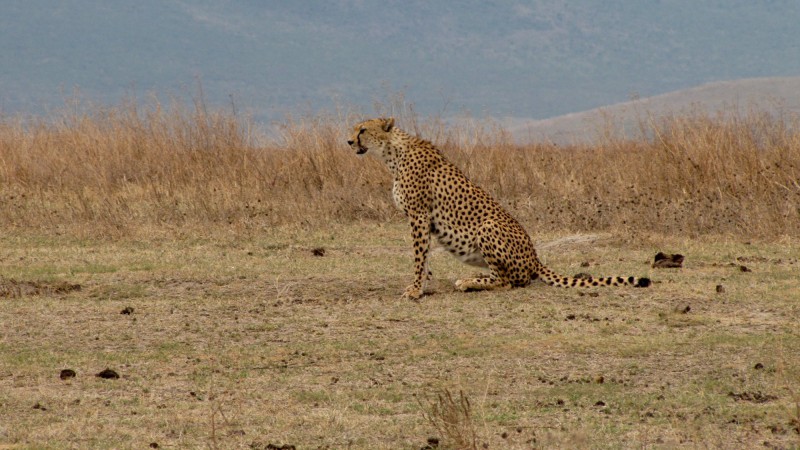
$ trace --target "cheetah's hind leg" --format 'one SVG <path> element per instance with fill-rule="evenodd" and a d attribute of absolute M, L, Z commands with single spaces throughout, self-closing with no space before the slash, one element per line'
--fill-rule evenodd
<path fill-rule="evenodd" d="M 511 289 L 512 285 L 505 266 L 497 256 L 495 249 L 502 246 L 502 242 L 498 242 L 497 232 L 498 228 L 494 221 L 489 220 L 483 223 L 479 232 L 477 240 L 478 247 L 483 261 L 490 270 L 490 275 L 480 275 L 476 277 L 460 279 L 456 281 L 455 286 L 457 289 L 465 292 L 471 290 L 504 290 Z"/>
<path fill-rule="evenodd" d="M 477 277 L 460 279 L 455 282 L 455 287 L 459 290 L 465 292 L 471 290 L 504 290 L 511 289 L 511 284 L 509 280 L 498 277 L 494 274 L 489 275 L 484 275 Z"/>

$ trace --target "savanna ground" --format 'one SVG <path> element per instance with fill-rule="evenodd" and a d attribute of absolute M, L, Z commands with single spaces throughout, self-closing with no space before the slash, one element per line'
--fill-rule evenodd
<path fill-rule="evenodd" d="M 648 289 L 559 290 L 540 284 L 504 292 L 457 293 L 452 281 L 474 270 L 437 251 L 432 256 L 432 294 L 415 303 L 398 298 L 411 279 L 410 235 L 390 201 L 388 175 L 375 160 L 353 156 L 343 144 L 351 116 L 314 117 L 286 122 L 276 137 L 261 137 L 246 119 L 198 108 L 123 105 L 112 109 L 65 113 L 47 121 L 3 119 L 0 135 L 0 448 L 425 448 L 795 448 L 800 445 L 800 203 L 800 135 L 782 119 L 752 113 L 712 117 L 697 115 L 647 125 L 647 139 L 599 139 L 595 147 L 516 146 L 499 129 L 485 124 L 456 128 L 401 115 L 399 125 L 433 139 L 467 174 L 501 200 L 532 233 L 544 262 L 562 273 L 650 276 L 656 283 Z M 685 254 L 683 268 L 655 269 L 650 266 L 657 251 Z M 117 380 L 95 376 L 105 368 L 119 373 Z"/>

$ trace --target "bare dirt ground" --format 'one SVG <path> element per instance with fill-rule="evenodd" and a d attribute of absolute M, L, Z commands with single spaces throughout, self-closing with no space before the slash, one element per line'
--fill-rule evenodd
<path fill-rule="evenodd" d="M 447 448 L 457 444 L 433 424 L 439 395 L 463 393 L 472 410 L 467 425 L 479 448 L 797 448 L 800 438 L 800 242 L 789 238 L 769 243 L 751 243 L 722 238 L 688 239 L 651 236 L 634 245 L 610 234 L 593 239 L 541 235 L 543 260 L 556 270 L 570 274 L 650 276 L 655 282 L 649 289 L 560 290 L 536 283 L 527 288 L 495 293 L 455 293 L 454 279 L 475 271 L 440 253 L 433 253 L 434 292 L 417 303 L 400 300 L 399 295 L 411 279 L 411 249 L 403 224 L 332 226 L 324 232 L 281 227 L 251 239 L 221 233 L 200 237 L 135 239 L 99 242 L 19 235 L 0 237 L 0 448 L 328 448 Z M 683 269 L 653 269 L 650 265 L 657 251 L 685 254 Z M 95 376 L 106 368 L 119 373 L 118 380 Z"/>

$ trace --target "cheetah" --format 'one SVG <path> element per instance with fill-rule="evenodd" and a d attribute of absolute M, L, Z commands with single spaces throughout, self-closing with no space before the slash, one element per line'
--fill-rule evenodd
<path fill-rule="evenodd" d="M 455 282 L 457 290 L 503 290 L 515 287 L 523 287 L 538 278 L 550 285 L 562 287 L 621 286 L 646 287 L 651 284 L 650 279 L 633 277 L 577 278 L 558 275 L 540 262 L 528 233 L 493 197 L 473 183 L 430 142 L 411 135 L 396 127 L 393 118 L 377 118 L 364 121 L 355 125 L 347 144 L 359 155 L 370 153 L 384 162 L 393 177 L 392 197 L 397 207 L 404 212 L 410 222 L 413 240 L 415 281 L 404 290 L 403 297 L 416 300 L 422 296 L 425 283 L 432 277 L 427 265 L 431 236 L 435 237 L 446 250 L 466 264 L 490 269 L 488 275 L 460 279 Z"/>

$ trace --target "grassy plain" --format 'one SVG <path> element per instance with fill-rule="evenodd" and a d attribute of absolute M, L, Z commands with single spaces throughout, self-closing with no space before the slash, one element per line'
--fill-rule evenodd
<path fill-rule="evenodd" d="M 434 139 L 467 173 L 503 201 L 531 231 L 545 263 L 565 274 L 645 275 L 656 282 L 648 289 L 560 290 L 539 284 L 500 293 L 456 293 L 452 281 L 475 270 L 435 251 L 432 294 L 415 303 L 398 299 L 411 277 L 410 236 L 390 202 L 388 176 L 375 160 L 354 158 L 342 144 L 349 119 L 311 118 L 285 124 L 278 141 L 264 141 L 241 119 L 194 110 L 127 107 L 43 123 L 5 120 L 0 134 L 0 448 L 281 448 L 420 448 L 427 446 L 495 448 L 795 448 L 800 445 L 800 276 L 800 186 L 800 137 L 778 122 L 756 115 L 743 118 L 680 118 L 656 128 L 651 140 L 600 143 L 592 148 L 517 147 L 489 125 L 451 133 L 439 123 L 419 124 L 410 116 L 401 125 Z M 682 269 L 653 269 L 650 265 L 657 251 L 683 253 L 687 259 Z M 118 371 L 120 379 L 103 379 L 94 375 L 107 368 Z M 73 369 L 77 376 L 61 380 L 62 369 Z"/>
<path fill-rule="evenodd" d="M 142 448 L 156 442 L 160 448 L 265 448 L 270 444 L 314 448 L 422 448 L 432 436 L 452 445 L 426 418 L 444 390 L 468 396 L 477 443 L 494 448 L 633 447 L 792 448 L 800 443 L 800 333 L 796 324 L 800 313 L 800 246 L 793 240 L 770 244 L 661 238 L 630 246 L 608 235 L 542 251 L 547 262 L 565 273 L 649 274 L 657 283 L 650 289 L 557 290 L 541 284 L 501 293 L 455 293 L 451 282 L 470 270 L 443 253 L 434 253 L 435 292 L 418 303 L 398 299 L 410 277 L 409 240 L 402 225 L 356 224 L 319 229 L 282 228 L 251 240 L 223 234 L 179 240 L 164 239 L 94 242 L 72 239 L 4 238 L 0 267 L 13 280 L 68 280 L 81 286 L 80 291 L 0 298 L 0 321 L 3 325 L 0 359 L 0 442 L 15 448 Z M 655 270 L 648 265 L 655 251 L 678 249 L 688 255 L 684 268 Z M 119 372 L 120 380 L 104 380 L 94 375 L 107 367 Z M 59 380 L 61 369 L 76 370 L 75 379 Z"/>

